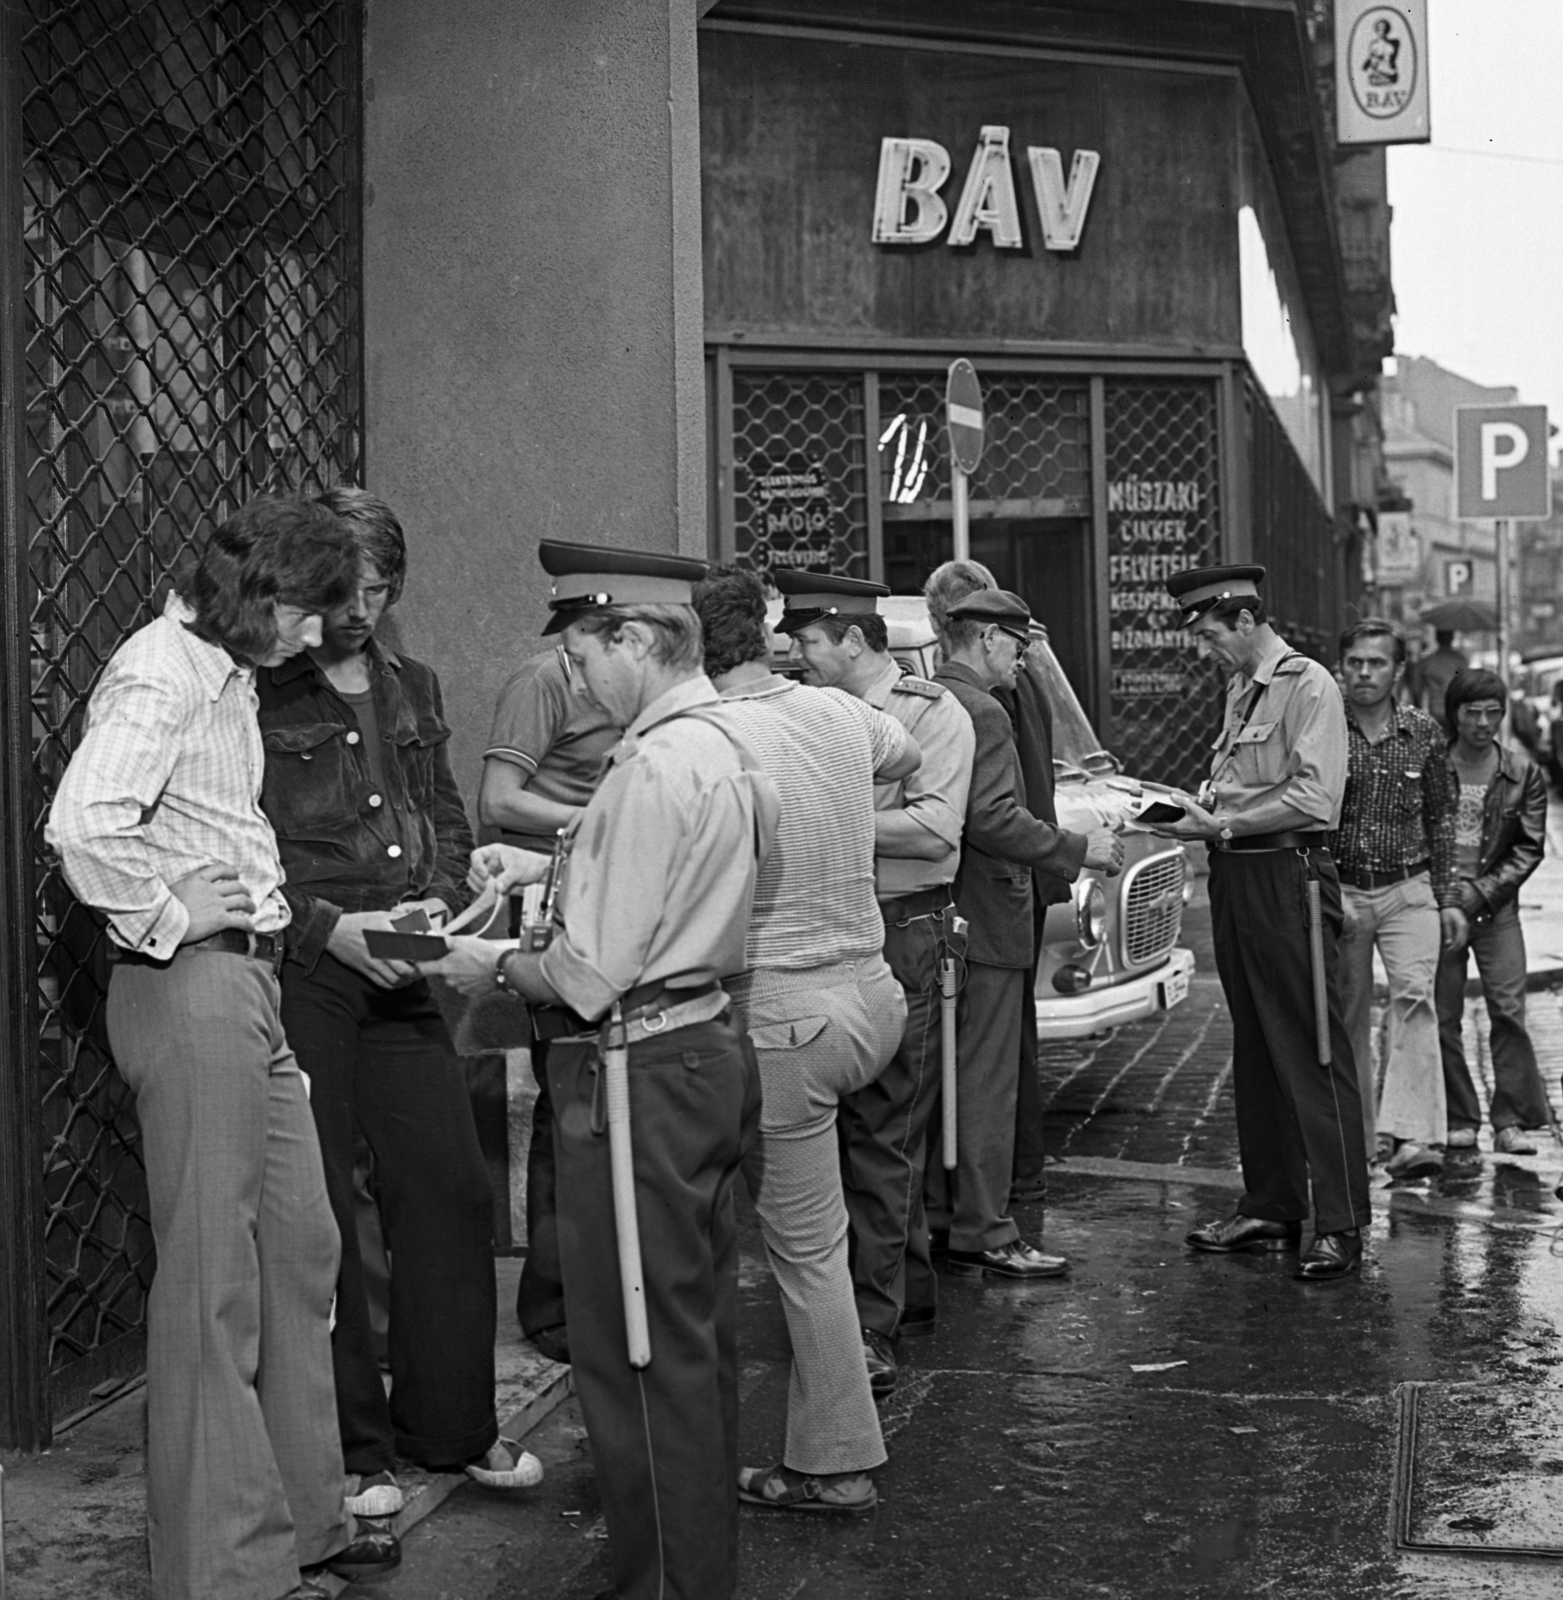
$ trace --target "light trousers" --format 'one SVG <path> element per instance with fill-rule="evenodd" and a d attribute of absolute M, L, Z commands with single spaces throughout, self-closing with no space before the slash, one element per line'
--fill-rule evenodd
<path fill-rule="evenodd" d="M 838 1100 L 875 1080 L 901 1042 L 906 1013 L 905 997 L 881 954 L 861 960 L 801 971 L 762 968 L 732 986 L 739 1016 L 754 1043 L 762 1089 L 761 1139 L 743 1164 L 788 1325 L 792 1353 L 784 1465 L 809 1475 L 856 1472 L 883 1464 L 887 1456 L 868 1380 L 848 1254 L 848 1226 L 836 1133 Z"/>
<path fill-rule="evenodd" d="M 1343 1015 L 1352 1043 L 1362 1095 L 1366 1144 L 1371 1152 L 1377 1132 L 1420 1144 L 1443 1145 L 1447 1134 L 1446 1094 L 1439 1044 L 1435 990 L 1441 944 L 1441 922 L 1429 875 L 1422 873 L 1401 882 L 1367 890 L 1342 883 L 1345 924 L 1337 944 Z M 1371 1022 L 1374 946 L 1383 959 L 1388 982 L 1389 1004 L 1388 1041 L 1382 1100 L 1376 1095 Z"/>
<path fill-rule="evenodd" d="M 148 1305 L 147 1402 L 147 1510 L 154 1600 L 277 1600 L 298 1583 L 300 1565 L 316 1564 L 345 1546 L 344 1475 L 333 1383 L 329 1320 L 339 1261 L 339 1242 L 304 1082 L 282 1030 L 278 985 L 268 963 L 235 954 L 185 948 L 166 965 L 120 963 L 112 975 L 106 1016 L 116 1063 L 137 1098 L 158 1263 Z"/>

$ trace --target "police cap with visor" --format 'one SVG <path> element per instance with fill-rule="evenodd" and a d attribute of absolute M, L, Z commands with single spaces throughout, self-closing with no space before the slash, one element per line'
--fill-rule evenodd
<path fill-rule="evenodd" d="M 1259 600 L 1258 586 L 1267 574 L 1263 565 L 1240 564 L 1190 568 L 1165 579 L 1165 587 L 1181 609 L 1183 626 L 1189 626 L 1214 607 L 1228 600 Z"/>
<path fill-rule="evenodd" d="M 839 616 L 850 621 L 853 617 L 876 615 L 878 599 L 889 595 L 890 591 L 886 585 L 848 577 L 790 569 L 778 569 L 773 574 L 774 582 L 784 601 L 784 611 L 775 631 L 790 635 L 826 617 Z"/>
<path fill-rule="evenodd" d="M 542 633 L 546 636 L 563 630 L 573 620 L 599 608 L 651 604 L 693 605 L 693 587 L 707 575 L 708 564 L 698 559 L 545 539 L 538 547 L 539 564 L 555 581 L 547 604 L 552 614 Z"/>

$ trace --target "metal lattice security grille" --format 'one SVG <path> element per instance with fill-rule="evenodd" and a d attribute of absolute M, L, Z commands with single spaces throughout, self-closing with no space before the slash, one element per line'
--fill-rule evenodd
<path fill-rule="evenodd" d="M 98 919 L 74 901 L 41 837 L 49 802 L 82 729 L 87 700 L 105 662 L 128 633 L 151 619 L 201 531 L 259 492 L 315 492 L 358 474 L 361 376 L 356 270 L 360 10 L 341 0 L 30 0 L 23 50 L 26 291 L 26 420 L 33 683 L 37 930 L 50 1360 L 58 1412 L 131 1362 L 141 1327 L 152 1262 L 139 1138 L 126 1089 L 112 1068 L 104 1020 L 108 945 Z"/>
<path fill-rule="evenodd" d="M 790 566 L 868 577 L 868 559 L 863 390 L 862 374 L 808 374 L 746 371 L 735 373 L 733 384 L 734 517 L 737 559 L 759 569 Z"/>
<path fill-rule="evenodd" d="M 982 457 L 969 485 L 973 514 L 1014 518 L 1074 516 L 1088 511 L 1090 488 L 1090 434 L 1088 385 L 1024 374 L 986 372 L 982 373 L 985 438 Z M 945 430 L 945 373 L 882 374 L 879 389 L 880 433 L 878 444 L 881 483 L 887 521 L 921 508 L 948 518 L 951 493 L 949 452 Z"/>
<path fill-rule="evenodd" d="M 1136 776 L 1193 788 L 1208 774 L 1209 748 L 1220 726 L 1221 682 L 1213 667 L 1199 665 L 1163 585 L 1169 573 L 1219 560 L 1221 520 L 1217 386 L 1212 379 L 1112 379 L 1105 386 L 1106 461 L 1112 670 L 1111 699 L 1114 750 Z"/>
<path fill-rule="evenodd" d="M 1361 581 L 1352 584 L 1349 596 L 1337 598 L 1335 524 L 1283 426 L 1264 394 L 1249 376 L 1245 386 L 1245 406 L 1249 440 L 1252 493 L 1253 559 L 1267 567 L 1265 595 L 1272 622 L 1293 648 L 1328 662 L 1345 614 L 1344 598 L 1355 600 Z M 1348 571 L 1360 578 L 1360 562 L 1352 562 Z"/>

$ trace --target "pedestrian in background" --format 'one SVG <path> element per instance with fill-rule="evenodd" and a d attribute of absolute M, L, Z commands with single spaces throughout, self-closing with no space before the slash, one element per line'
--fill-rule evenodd
<path fill-rule="evenodd" d="M 971 719 L 944 687 L 902 672 L 889 650 L 886 622 L 876 611 L 885 586 L 851 578 L 782 569 L 774 574 L 786 605 L 777 631 L 790 635 L 807 683 L 842 689 L 902 722 L 923 753 L 920 768 L 900 782 L 876 786 L 875 891 L 884 928 L 884 955 L 904 994 L 907 1018 L 898 1050 L 876 1080 L 840 1102 L 838 1115 L 844 1192 L 850 1221 L 852 1264 L 865 1358 L 876 1398 L 892 1393 L 897 1380 L 896 1339 L 932 1335 L 937 1326 L 937 1277 L 933 1267 L 923 1194 L 928 1128 L 941 1078 L 941 961 L 964 956 L 964 937 L 956 931 L 953 898 L 974 748 Z"/>
<path fill-rule="evenodd" d="M 324 618 L 321 642 L 258 675 L 259 719 L 267 758 L 262 804 L 278 836 L 292 921 L 281 977 L 283 1026 L 312 1085 L 311 1103 L 342 1248 L 332 1346 L 345 1470 L 355 1480 L 349 1505 L 360 1516 L 393 1516 L 404 1502 L 395 1474 L 398 1455 L 431 1470 L 466 1470 L 492 1488 L 519 1488 L 541 1481 L 541 1467 L 516 1444 L 499 1440 L 495 1409 L 493 1203 L 464 1070 L 429 984 L 414 966 L 377 959 L 365 945 L 366 931 L 392 931 L 396 917 L 420 909 L 437 922 L 464 906 L 472 833 L 450 764 L 440 685 L 431 668 L 380 643 L 375 632 L 406 584 L 407 554 L 402 527 L 387 502 L 360 489 L 342 486 L 320 499 L 352 532 L 359 563 L 353 592 Z M 353 1139 L 357 1127 L 373 1154 L 374 1185 L 391 1262 L 387 1347 L 391 1383 L 388 1395 L 374 1348 L 354 1211 Z"/>
<path fill-rule="evenodd" d="M 1446 692 L 1455 675 L 1469 667 L 1469 658 L 1454 647 L 1455 634 L 1451 630 L 1437 629 L 1435 633 L 1436 650 L 1421 656 L 1417 664 L 1417 689 L 1420 705 L 1451 738 L 1453 733 L 1446 706 Z"/>
<path fill-rule="evenodd" d="M 1341 634 L 1340 649 L 1346 696 L 1348 768 L 1340 821 L 1333 851 L 1342 887 L 1343 927 L 1338 946 L 1342 1005 L 1361 1087 L 1366 1147 L 1372 1151 L 1378 1136 L 1389 1142 L 1386 1171 L 1396 1179 L 1430 1175 L 1442 1169 L 1447 1125 L 1435 995 L 1440 949 L 1463 945 L 1467 931 L 1455 874 L 1454 789 L 1441 732 L 1427 713 L 1400 703 L 1397 693 L 1405 667 L 1405 639 L 1390 622 L 1368 617 Z M 1371 1032 L 1375 948 L 1383 960 L 1388 983 L 1389 1021 L 1382 1103 L 1377 1096 Z"/>
<path fill-rule="evenodd" d="M 1552 1124 L 1552 1113 L 1525 1020 L 1527 959 L 1518 906 L 1518 889 L 1538 867 L 1545 851 L 1547 793 L 1541 771 L 1499 738 L 1509 700 L 1505 681 L 1493 671 L 1474 669 L 1459 673 L 1450 684 L 1447 701 L 1453 731 L 1447 755 L 1458 794 L 1455 827 L 1456 864 L 1462 908 L 1469 925 L 1469 950 L 1474 953 L 1491 1025 L 1491 1051 L 1495 1084 L 1490 1110 L 1495 1150 L 1502 1154 L 1536 1154 L 1537 1145 L 1531 1134 Z M 1483 1118 L 1481 1103 L 1465 1059 L 1462 1038 L 1467 945 L 1446 950 L 1437 979 L 1437 1005 L 1451 1147 L 1474 1148 Z"/>
<path fill-rule="evenodd" d="M 510 676 L 498 695 L 483 766 L 478 809 L 480 823 L 507 845 L 549 855 L 559 832 L 577 821 L 601 779 L 608 754 L 623 732 L 604 710 L 573 690 L 567 655 L 557 646 L 532 655 Z M 559 1254 L 553 1116 L 547 1069 L 548 1041 L 533 1039 L 529 1046 L 529 1065 L 537 1087 L 526 1161 L 526 1252 L 517 1287 L 516 1315 L 524 1336 L 546 1357 L 567 1364 L 569 1351 Z"/>
<path fill-rule="evenodd" d="M 740 1469 L 740 1498 L 771 1508 L 863 1512 L 878 1503 L 871 1471 L 887 1457 L 867 1373 L 853 1291 L 836 1126 L 839 1099 L 873 1082 L 895 1051 L 905 1027 L 906 1001 L 882 954 L 883 929 L 874 894 L 874 782 L 898 782 L 917 770 L 921 753 L 900 722 L 843 692 L 805 686 L 772 674 L 764 588 L 753 573 L 719 568 L 695 589 L 707 670 L 727 711 L 775 784 L 782 803 L 775 846 L 760 870 L 746 945 L 748 970 L 727 985 L 756 1050 L 762 1089 L 761 1139 L 744 1166 L 787 1321 L 792 1351 L 785 1448 L 776 1466 Z"/>
<path fill-rule="evenodd" d="M 1113 874 L 1122 866 L 1122 843 L 1108 827 L 1078 835 L 1037 819 L 1027 810 L 1012 725 L 992 690 L 1013 685 L 1029 640 L 1030 611 L 1019 597 L 1001 590 L 979 590 L 947 609 L 939 638 L 945 658 L 935 678 L 960 702 L 974 725 L 975 751 L 955 894 L 957 911 L 968 920 L 967 957 L 957 1020 L 957 1149 L 953 1171 L 931 1152 L 924 1186 L 929 1225 L 947 1236 L 949 1269 L 956 1274 L 1032 1280 L 1060 1276 L 1068 1269 L 1064 1258 L 1044 1254 L 1022 1238 L 1007 1206 L 1013 1169 L 1022 1018 L 1033 947 L 1032 870 L 1038 866 L 1071 879 L 1086 865 Z M 931 1129 L 930 1142 L 937 1148 L 943 1143 Z"/>
<path fill-rule="evenodd" d="M 157 1261 L 147 1312 L 147 1514 L 153 1593 L 161 1600 L 212 1600 L 213 1595 L 326 1600 L 316 1577 L 326 1566 L 352 1577 L 394 1565 L 400 1554 L 393 1534 L 355 1535 L 346 1511 L 329 1327 L 340 1249 L 304 1079 L 284 1033 L 277 975 L 290 916 L 276 840 L 259 804 L 265 755 L 256 719 L 255 668 L 279 665 L 322 641 L 322 618 L 353 590 L 359 561 L 350 533 L 327 508 L 295 499 L 250 502 L 210 535 L 187 586 L 114 653 L 90 699 L 85 733 L 61 781 L 46 828 L 74 894 L 106 916 L 114 961 L 106 1010 L 113 1058 L 136 1097 Z"/>
<path fill-rule="evenodd" d="M 1234 1091 L 1245 1192 L 1232 1216 L 1193 1229 L 1186 1243 L 1203 1252 L 1296 1248 L 1311 1203 L 1316 1233 L 1295 1274 L 1305 1282 L 1334 1280 L 1358 1269 L 1370 1207 L 1361 1090 L 1340 1006 L 1336 952 L 1341 923 L 1341 892 L 1327 837 L 1338 826 L 1347 772 L 1347 735 L 1341 694 L 1331 671 L 1293 651 L 1271 626 L 1257 587 L 1266 569 L 1241 564 L 1187 570 L 1166 581 L 1202 659 L 1212 658 L 1229 677 L 1223 728 L 1200 800 L 1180 795 L 1186 818 L 1156 831 L 1210 844 L 1210 892 L 1216 960 L 1232 1018 Z M 1323 986 L 1326 1038 L 1320 1040 L 1316 983 Z M 1318 927 L 1310 927 L 1315 891 L 1320 912 Z"/>

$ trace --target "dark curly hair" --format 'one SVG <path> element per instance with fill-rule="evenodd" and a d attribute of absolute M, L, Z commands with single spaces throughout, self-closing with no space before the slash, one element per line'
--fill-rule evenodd
<path fill-rule="evenodd" d="M 322 614 L 347 600 L 357 579 L 358 549 L 351 531 L 328 508 L 301 498 L 259 498 L 246 504 L 212 533 L 181 593 L 195 614 L 191 629 L 201 637 L 224 648 L 239 661 L 260 662 L 271 652 L 278 634 L 274 606 L 283 604 Z"/>
<path fill-rule="evenodd" d="M 751 571 L 729 566 L 716 566 L 694 587 L 693 602 L 702 625 L 705 672 L 714 679 L 748 662 L 769 662 L 769 650 L 765 626 L 766 596 L 762 580 Z"/>

